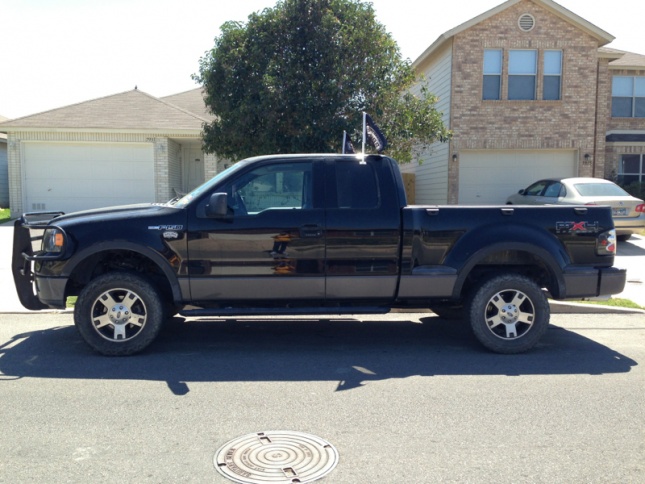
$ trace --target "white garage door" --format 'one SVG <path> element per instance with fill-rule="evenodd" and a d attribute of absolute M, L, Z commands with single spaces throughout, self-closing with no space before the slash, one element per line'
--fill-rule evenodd
<path fill-rule="evenodd" d="M 151 144 L 143 143 L 102 144 L 86 143 L 25 143 L 23 146 L 25 211 L 59 211 L 69 212 L 78 210 L 134 203 L 155 201 L 154 172 L 154 156 Z"/>
<path fill-rule="evenodd" d="M 488 150 L 484 151 L 462 151 L 459 155 L 459 204 L 503 204 L 508 196 L 542 178 L 553 177 L 569 177 L 577 175 L 576 151 L 497 151 Z"/>

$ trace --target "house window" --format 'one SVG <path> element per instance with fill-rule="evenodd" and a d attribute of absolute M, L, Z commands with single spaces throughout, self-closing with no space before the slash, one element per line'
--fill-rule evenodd
<path fill-rule="evenodd" d="M 502 60 L 502 51 L 499 49 L 486 49 L 484 52 L 484 59 L 483 94 L 483 100 L 501 100 L 501 95 Z"/>
<path fill-rule="evenodd" d="M 628 185 L 634 182 L 645 182 L 645 155 L 641 154 L 634 154 L 630 155 L 623 155 L 620 164 L 620 182 L 624 185 Z"/>
<path fill-rule="evenodd" d="M 612 82 L 612 117 L 645 117 L 645 77 L 621 76 L 614 76 Z"/>
<path fill-rule="evenodd" d="M 508 100 L 536 100 L 537 57 L 537 50 L 509 50 L 508 81 Z"/>
<path fill-rule="evenodd" d="M 543 100 L 561 100 L 561 95 L 562 62 L 562 51 L 556 50 L 548 50 L 544 52 L 543 93 Z"/>

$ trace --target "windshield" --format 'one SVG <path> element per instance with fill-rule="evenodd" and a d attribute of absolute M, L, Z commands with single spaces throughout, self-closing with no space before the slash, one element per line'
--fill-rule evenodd
<path fill-rule="evenodd" d="M 580 193 L 581 196 L 590 197 L 604 197 L 629 196 L 628 193 L 618 186 L 612 183 L 579 183 L 574 185 L 576 190 Z"/>
<path fill-rule="evenodd" d="M 247 163 L 243 161 L 236 163 L 223 171 L 182 197 L 177 200 L 172 200 L 167 204 L 179 208 L 184 208 L 193 200 L 216 185 L 229 175 L 244 167 Z"/>

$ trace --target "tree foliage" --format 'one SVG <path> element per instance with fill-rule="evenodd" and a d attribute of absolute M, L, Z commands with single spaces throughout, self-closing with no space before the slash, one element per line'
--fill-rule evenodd
<path fill-rule="evenodd" d="M 227 22 L 221 28 L 221 35 L 215 39 L 215 46 L 201 58 L 199 74 L 193 77 L 205 88 L 205 102 L 215 116 L 214 122 L 204 126 L 204 150 L 226 158 L 233 159 L 270 153 L 340 152 L 344 129 L 356 143 L 361 139 L 362 111 L 369 112 L 388 138 L 388 153 L 402 162 L 411 161 L 415 149 L 450 136 L 435 108 L 436 98 L 424 89 L 418 97 L 409 93 L 416 80 L 410 61 L 402 59 L 397 44 L 376 19 L 372 6 L 359 0 L 279 0 L 275 7 L 250 15 L 247 22 Z"/>

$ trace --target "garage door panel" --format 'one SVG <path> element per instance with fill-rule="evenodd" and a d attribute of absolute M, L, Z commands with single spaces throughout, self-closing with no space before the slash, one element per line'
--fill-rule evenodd
<path fill-rule="evenodd" d="M 66 212 L 107 206 L 154 201 L 154 156 L 152 146 L 146 143 L 97 144 L 91 143 L 25 143 L 23 164 L 25 177 L 24 181 L 26 205 L 26 210 L 61 210 Z"/>
<path fill-rule="evenodd" d="M 537 151 L 519 151 L 488 150 L 484 151 L 464 151 L 460 153 L 459 180 L 459 204 L 503 204 L 508 196 L 527 186 L 531 183 L 541 178 L 552 177 L 568 177 L 576 175 L 576 152 L 571 150 Z"/>

